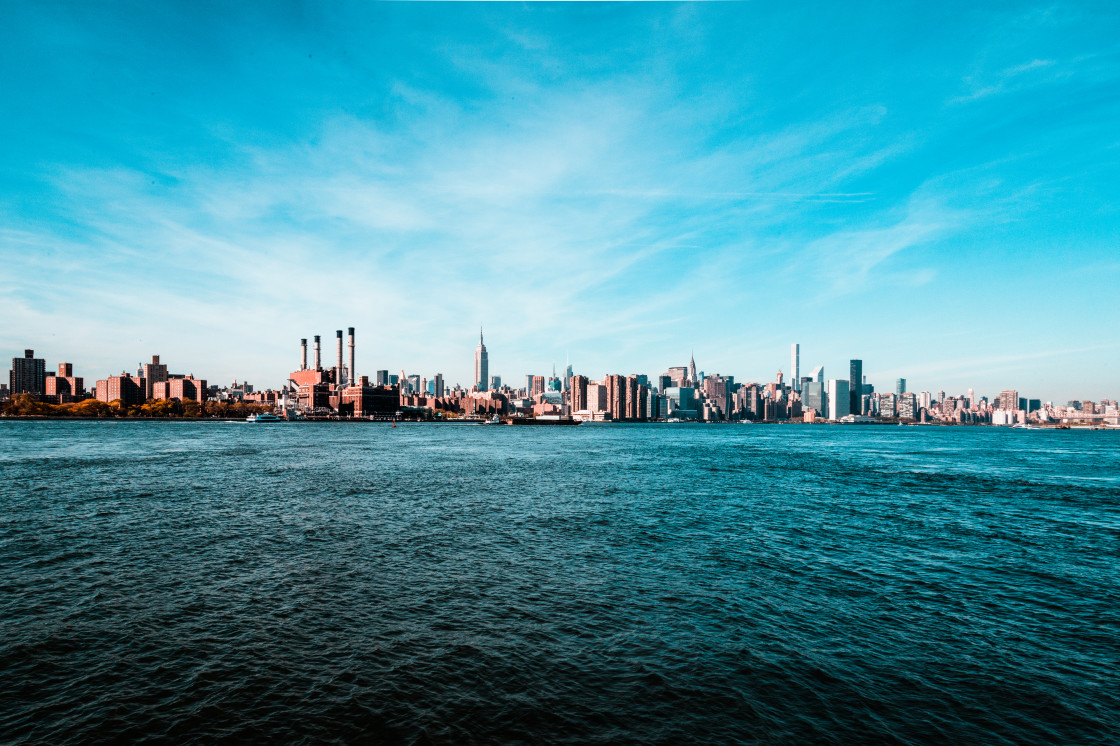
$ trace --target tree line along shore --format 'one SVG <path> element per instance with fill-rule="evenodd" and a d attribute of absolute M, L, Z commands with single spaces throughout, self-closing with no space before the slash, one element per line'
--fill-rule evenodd
<path fill-rule="evenodd" d="M 201 403 L 195 400 L 163 399 L 150 399 L 142 404 L 125 405 L 120 399 L 105 402 L 95 399 L 88 399 L 78 402 L 55 404 L 39 401 L 33 394 L 21 394 L 9 400 L 0 402 L 0 417 L 89 418 L 186 418 L 190 419 L 209 418 L 243 418 L 253 414 L 272 413 L 272 405 L 256 403 L 217 401 Z"/>

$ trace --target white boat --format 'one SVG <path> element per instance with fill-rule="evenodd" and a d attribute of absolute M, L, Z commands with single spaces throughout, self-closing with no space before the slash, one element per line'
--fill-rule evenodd
<path fill-rule="evenodd" d="M 283 419 L 273 414 L 262 414 L 250 415 L 246 418 L 246 422 L 279 422 Z"/>

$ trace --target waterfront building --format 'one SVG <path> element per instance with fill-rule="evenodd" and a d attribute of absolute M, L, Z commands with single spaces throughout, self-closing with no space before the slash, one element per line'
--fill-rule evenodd
<path fill-rule="evenodd" d="M 571 407 L 573 411 L 589 410 L 588 401 L 588 391 L 589 383 L 586 376 L 579 375 L 577 376 L 571 376 L 569 380 Z"/>
<path fill-rule="evenodd" d="M 696 389 L 692 387 L 670 387 L 664 391 L 667 402 L 667 416 L 682 419 L 698 419 L 701 407 L 696 398 Z"/>
<path fill-rule="evenodd" d="M 164 382 L 168 380 L 168 369 L 166 364 L 161 364 L 159 355 L 153 355 L 151 362 L 143 365 L 142 370 L 143 377 L 146 382 L 146 386 L 145 399 L 157 398 L 153 396 L 153 388 L 156 383 Z"/>
<path fill-rule="evenodd" d="M 588 382 L 587 387 L 587 397 L 586 408 L 591 414 L 600 413 L 598 414 L 606 413 L 608 409 L 606 386 L 601 382 Z"/>
<path fill-rule="evenodd" d="M 56 403 L 79 401 L 86 397 L 83 378 L 73 376 L 73 365 L 69 363 L 59 363 L 57 375 L 47 375 L 44 380 L 44 395 L 46 399 Z"/>
<path fill-rule="evenodd" d="M 626 377 L 625 382 L 624 397 L 622 411 L 623 418 L 627 420 L 638 420 L 640 410 L 643 409 L 642 405 L 640 388 L 645 388 L 640 385 L 637 375 L 631 375 Z"/>
<path fill-rule="evenodd" d="M 851 359 L 850 364 L 849 387 L 849 413 L 857 415 L 861 414 L 861 401 L 863 381 L 862 366 L 862 360 Z"/>
<path fill-rule="evenodd" d="M 898 417 L 901 419 L 916 419 L 918 415 L 917 397 L 912 393 L 904 393 L 898 396 L 897 407 Z"/>
<path fill-rule="evenodd" d="M 606 386 L 607 406 L 607 411 L 612 419 L 617 421 L 622 420 L 625 416 L 626 394 L 626 380 L 624 376 L 617 374 L 611 374 L 604 377 L 604 385 Z"/>
<path fill-rule="evenodd" d="M 158 382 L 152 386 L 153 394 L 151 398 L 164 400 L 177 399 L 181 401 L 193 400 L 201 403 L 206 401 L 208 392 L 207 381 L 194 379 L 192 374 L 187 376 L 171 376 L 167 380 Z"/>
<path fill-rule="evenodd" d="M 825 384 L 815 380 L 811 380 L 804 385 L 802 392 L 803 408 L 807 410 L 813 410 L 823 419 L 827 414 L 827 393 Z"/>
<path fill-rule="evenodd" d="M 827 391 L 828 409 L 828 418 L 834 421 L 851 414 L 850 408 L 851 402 L 849 387 L 849 381 L 841 379 L 829 379 Z"/>
<path fill-rule="evenodd" d="M 1013 411 L 1018 409 L 1018 392 L 1015 390 L 1003 390 L 999 396 L 999 409 L 1007 411 Z"/>
<path fill-rule="evenodd" d="M 800 369 L 800 363 L 799 344 L 795 343 L 791 345 L 791 386 L 793 390 L 799 392 L 801 391 Z"/>
<path fill-rule="evenodd" d="M 475 351 L 474 372 L 475 384 L 480 392 L 487 390 L 488 384 L 488 354 L 483 339 L 482 329 L 480 327 L 480 334 L 479 343 Z"/>
<path fill-rule="evenodd" d="M 147 386 L 144 377 L 132 376 L 122 372 L 121 376 L 110 376 L 106 379 L 96 382 L 97 400 L 108 403 L 118 399 L 123 406 L 142 405 L 146 399 Z"/>
<path fill-rule="evenodd" d="M 45 394 L 45 359 L 34 357 L 34 349 L 25 349 L 23 358 L 16 357 L 12 358 L 12 367 L 9 378 L 9 395 L 14 397 L 25 392 L 39 397 Z"/>
<path fill-rule="evenodd" d="M 728 410 L 728 399 L 729 381 L 718 375 L 713 375 L 705 378 L 702 388 L 705 397 L 715 405 L 722 414 Z"/>

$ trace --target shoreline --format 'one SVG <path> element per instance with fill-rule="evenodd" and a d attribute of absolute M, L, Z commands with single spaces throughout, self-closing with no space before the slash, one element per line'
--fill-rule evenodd
<path fill-rule="evenodd" d="M 737 426 L 742 425 L 759 426 L 788 426 L 865 427 L 869 426 L 890 427 L 980 428 L 1014 430 L 1120 430 L 1120 426 L 1101 423 L 1093 424 L 1086 423 L 1036 424 L 1026 428 L 1004 425 L 929 422 L 925 423 L 888 422 L 848 423 L 821 421 L 810 423 L 792 421 L 684 422 L 647 421 L 642 422 L 589 421 L 582 423 L 594 426 L 639 425 Z M 175 423 L 220 422 L 265 425 L 282 424 L 287 425 L 310 424 L 351 424 L 384 425 L 394 423 L 393 419 L 317 419 L 283 420 L 266 423 L 250 423 L 242 418 L 200 417 L 91 417 L 71 416 L 5 415 L 0 417 L 0 422 L 63 422 L 67 421 L 86 422 L 154 422 Z M 476 425 L 489 424 L 486 420 L 398 420 L 397 424 L 464 425 Z M 522 425 L 544 425 L 553 423 L 526 422 Z"/>

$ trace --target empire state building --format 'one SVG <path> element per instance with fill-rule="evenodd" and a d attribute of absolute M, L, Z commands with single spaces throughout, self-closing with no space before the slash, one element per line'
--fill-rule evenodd
<path fill-rule="evenodd" d="M 479 391 L 484 391 L 488 390 L 488 353 L 483 341 L 482 329 L 480 327 L 480 335 L 479 344 L 475 352 L 475 356 L 474 379 Z"/>

